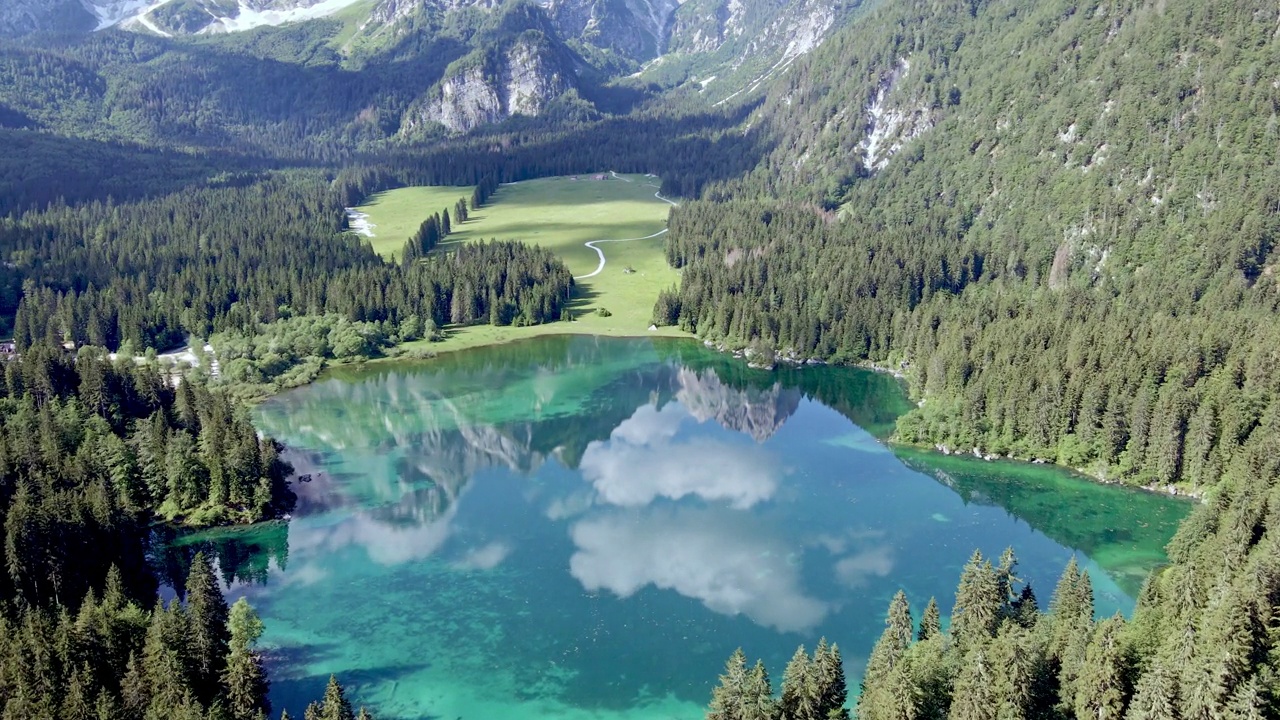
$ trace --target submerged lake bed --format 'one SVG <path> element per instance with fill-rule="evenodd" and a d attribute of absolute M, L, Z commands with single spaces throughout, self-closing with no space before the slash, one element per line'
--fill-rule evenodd
<path fill-rule="evenodd" d="M 1130 611 L 1144 574 L 1164 561 L 1163 547 L 1191 506 L 1175 498 L 1093 483 L 1052 467 L 996 463 L 885 446 L 880 440 L 910 404 L 893 378 L 863 370 L 825 366 L 759 371 L 690 341 L 547 336 L 536 340 L 449 354 L 427 363 L 341 369 L 317 383 L 279 396 L 257 408 L 257 426 L 289 446 L 288 458 L 308 481 L 294 483 L 300 500 L 291 520 L 250 529 L 188 535 L 171 544 L 165 561 L 176 568 L 199 548 L 214 552 L 234 595 L 247 595 L 265 621 L 274 705 L 298 716 L 333 672 L 382 720 L 418 718 L 699 718 L 725 660 L 736 647 L 765 660 L 776 681 L 798 644 L 812 648 L 823 635 L 841 646 L 852 692 L 894 592 L 906 590 L 916 619 L 932 595 L 947 613 L 961 569 L 975 548 L 994 558 L 1011 545 L 1020 559 L 1018 576 L 1033 584 L 1043 608 L 1064 565 L 1075 555 L 1092 576 L 1098 615 Z"/>

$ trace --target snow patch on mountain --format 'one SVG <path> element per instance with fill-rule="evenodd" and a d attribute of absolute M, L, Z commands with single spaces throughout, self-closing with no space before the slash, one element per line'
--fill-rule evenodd
<path fill-rule="evenodd" d="M 83 5 L 97 20 L 96 32 L 142 16 L 159 6 L 165 2 L 154 3 L 150 0 L 82 0 Z"/>
<path fill-rule="evenodd" d="M 274 26 L 330 16 L 354 4 L 360 0 L 324 0 L 310 4 L 303 0 L 238 0 L 234 11 L 227 13 L 216 13 L 204 6 L 214 20 L 199 32 L 203 33 L 243 31 L 263 26 Z M 174 0 L 80 0 L 85 8 L 97 18 L 97 31 L 117 26 L 129 28 L 140 27 L 163 36 L 170 35 L 147 16 L 154 11 L 168 4 Z"/>
<path fill-rule="evenodd" d="M 233 18 L 224 18 L 219 22 L 210 26 L 209 32 L 225 31 L 230 32 L 242 31 L 268 25 L 273 26 L 289 23 L 321 18 L 334 14 L 354 4 L 360 0 L 327 0 L 308 6 L 299 6 L 282 9 L 269 8 L 255 9 L 244 1 L 239 1 L 240 12 Z"/>

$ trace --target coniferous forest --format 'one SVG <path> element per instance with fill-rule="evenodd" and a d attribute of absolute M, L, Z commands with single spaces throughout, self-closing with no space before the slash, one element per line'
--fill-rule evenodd
<path fill-rule="evenodd" d="M 312 381 L 327 361 L 377 357 L 396 345 L 465 324 L 535 325 L 565 318 L 575 281 L 553 253 L 520 243 L 484 242 L 442 252 L 437 246 L 504 182 L 606 169 L 659 175 L 663 192 L 684 199 L 671 213 L 665 255 L 682 279 L 658 298 L 653 319 L 732 349 L 747 347 L 782 358 L 888 366 L 904 374 L 919 405 L 900 419 L 894 438 L 903 442 L 1062 464 L 1103 480 L 1194 494 L 1201 502 L 1168 547 L 1170 564 L 1149 577 L 1131 617 L 1095 618 L 1091 578 L 1072 561 L 1055 588 L 1032 588 L 1019 579 L 1014 555 L 971 558 L 952 598 L 895 597 L 858 689 L 848 687 L 837 643 L 799 649 L 786 668 L 766 668 L 741 651 L 730 657 L 706 712 L 714 720 L 827 720 L 855 715 L 863 720 L 1253 720 L 1280 716 L 1280 224 L 1280 8 L 1268 0 L 880 2 L 754 91 L 719 106 L 701 102 L 696 88 L 599 83 L 546 112 L 454 135 L 437 128 L 404 134 L 393 119 L 427 88 L 419 78 L 457 59 L 433 41 L 353 70 L 329 55 L 324 21 L 198 42 L 123 32 L 0 42 L 0 339 L 13 336 L 0 373 L 0 717 L 123 720 L 272 718 L 258 616 L 243 600 L 228 606 L 211 559 L 198 554 L 166 603 L 147 555 L 160 528 L 263 522 L 288 514 L 293 499 L 279 443 L 258 433 L 236 395 L 198 372 L 179 379 L 146 356 L 196 339 L 216 338 L 224 384 L 273 389 Z M 381 190 L 415 184 L 474 185 L 473 197 L 426 220 L 393 264 L 347 231 L 344 210 Z M 305 717 L 332 720 L 357 717 L 336 677 Z"/>

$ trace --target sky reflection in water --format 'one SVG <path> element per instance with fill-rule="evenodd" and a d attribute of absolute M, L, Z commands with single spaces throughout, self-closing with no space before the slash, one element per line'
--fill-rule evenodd
<path fill-rule="evenodd" d="M 299 507 L 289 525 L 179 539 L 168 557 L 174 567 L 200 547 L 219 553 L 223 570 L 262 612 L 272 648 L 273 700 L 296 716 L 334 670 L 383 718 L 697 718 L 726 656 L 738 645 L 767 661 L 776 678 L 796 645 L 825 635 L 842 644 L 853 686 L 894 591 L 904 587 L 917 614 L 932 594 L 948 609 L 960 568 L 975 547 L 993 555 L 1012 544 L 1044 603 L 1073 549 L 1090 556 L 1100 612 L 1128 611 L 1140 575 L 1162 559 L 1161 548 L 1187 507 L 1170 499 L 1092 485 L 1049 470 L 906 455 L 910 468 L 862 427 L 883 432 L 906 403 L 892 379 L 855 370 L 826 368 L 760 373 L 689 343 L 549 337 L 538 341 L 447 356 L 417 367 L 367 368 L 274 398 L 257 413 L 261 429 L 288 443 L 297 470 L 314 478 L 298 485 Z"/>

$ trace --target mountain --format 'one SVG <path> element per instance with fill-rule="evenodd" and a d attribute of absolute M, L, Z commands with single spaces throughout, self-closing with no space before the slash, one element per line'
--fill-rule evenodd
<path fill-rule="evenodd" d="M 639 77 L 666 85 L 688 82 L 696 84 L 702 95 L 715 102 L 726 102 L 765 88 L 797 59 L 819 46 L 828 36 L 848 23 L 862 7 L 862 0 L 793 0 L 786 2 L 771 0 L 685 0 L 670 18 L 661 55 L 643 69 Z"/>
<path fill-rule="evenodd" d="M 247 53 L 290 64 L 331 65 L 366 77 L 341 79 L 337 84 L 368 84 L 369 71 L 408 61 L 431 74 L 417 73 L 405 86 L 378 91 L 353 113 L 373 117 L 391 134 L 402 128 L 420 135 L 427 125 L 457 133 L 514 116 L 540 116 L 567 92 L 589 97 L 594 86 L 620 81 L 620 86 L 669 88 L 681 85 L 697 88 L 709 103 L 756 95 L 774 78 L 854 17 L 860 0 L 688 0 L 551 0 L 496 2 L 486 0 L 69 0 L 62 2 L 15 0 L 0 8 L 0 38 L 57 37 L 56 48 L 80 36 L 119 35 L 114 30 L 155 39 L 174 39 L 167 49 L 176 54 L 207 47 L 235 55 Z M 88 64 L 101 75 L 105 61 L 124 73 L 134 72 L 129 59 L 91 53 Z M 192 68 L 186 82 L 208 82 L 216 67 Z M 297 89 L 336 84 L 330 79 L 316 77 Z M 431 93 L 405 94 L 424 80 Z M 368 138 L 368 128 L 349 127 L 344 132 Z M 51 49 L 44 39 L 27 46 Z M 542 37 L 515 38 L 534 30 Z M 248 72 L 235 79 L 250 82 Z M 73 46 L 59 51 L 77 53 Z"/>

